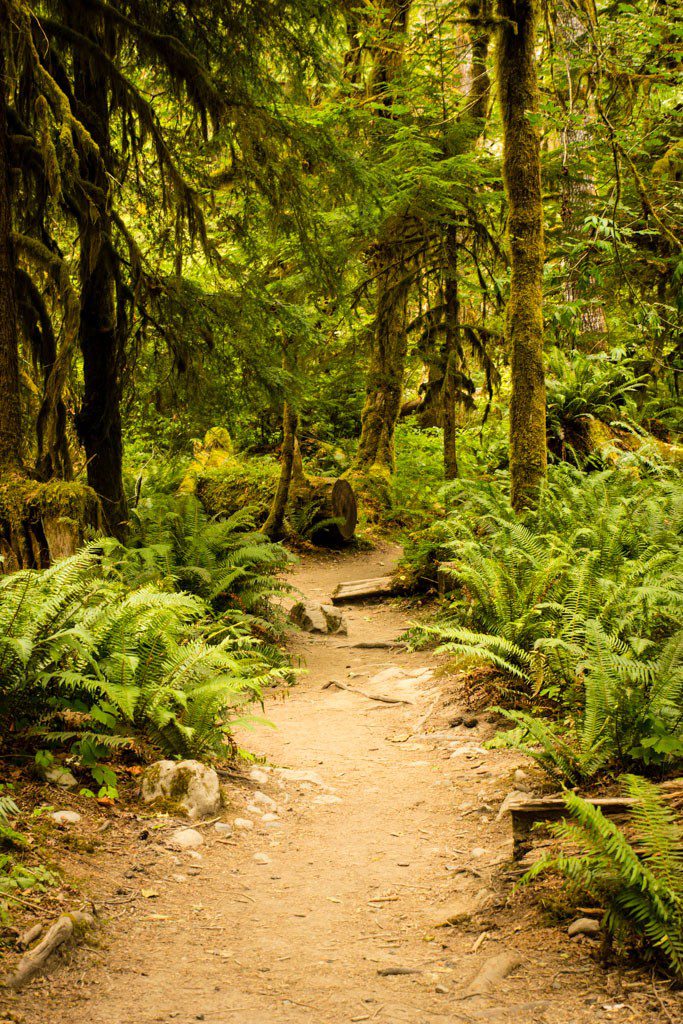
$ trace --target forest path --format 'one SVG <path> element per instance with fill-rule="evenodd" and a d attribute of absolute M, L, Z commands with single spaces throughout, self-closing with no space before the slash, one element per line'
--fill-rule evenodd
<path fill-rule="evenodd" d="M 297 635 L 293 647 L 309 670 L 285 698 L 270 701 L 265 711 L 278 730 L 262 727 L 242 737 L 245 747 L 264 753 L 273 769 L 251 784 L 235 814 L 253 819 L 256 827 L 223 839 L 209 824 L 201 857 L 172 853 L 159 842 L 139 855 L 135 885 L 144 885 L 159 895 L 119 908 L 90 964 L 85 950 L 73 954 L 67 967 L 27 992 L 20 1004 L 26 1024 L 137 1024 L 205 1021 L 220 1024 L 313 1024 L 488 1021 L 558 1024 L 657 1020 L 647 994 L 624 996 L 619 975 L 605 975 L 590 959 L 588 939 L 573 944 L 562 930 L 544 923 L 530 901 L 517 897 L 512 910 L 505 906 L 510 886 L 495 880 L 511 849 L 509 820 L 496 821 L 496 811 L 521 760 L 518 755 L 481 749 L 483 726 L 427 734 L 420 723 L 440 692 L 424 671 L 438 669 L 433 654 L 351 647 L 360 642 L 396 639 L 410 622 L 395 602 L 347 606 L 349 637 Z M 398 555 L 397 548 L 366 553 L 307 557 L 292 573 L 292 582 L 310 598 L 325 600 L 339 581 L 383 575 Z M 519 966 L 487 996 L 461 997 L 488 959 L 503 953 L 519 958 Z M 365 690 L 382 688 L 368 680 L 388 666 L 405 674 L 390 688 L 411 703 L 388 705 L 347 690 L 322 687 L 332 679 Z M 244 808 L 259 788 L 278 802 L 279 818 L 271 822 Z M 474 912 L 452 928 L 436 928 L 454 902 L 463 902 Z M 277 767 L 315 773 L 324 784 L 283 773 Z M 482 894 L 488 899 L 485 910 L 475 910 Z"/>

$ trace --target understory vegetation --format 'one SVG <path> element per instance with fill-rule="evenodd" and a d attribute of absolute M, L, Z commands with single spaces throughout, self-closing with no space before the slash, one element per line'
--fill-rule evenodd
<path fill-rule="evenodd" d="M 527 754 L 566 799 L 568 818 L 555 835 L 567 848 L 528 876 L 552 869 L 606 909 L 605 927 L 627 946 L 645 944 L 666 970 L 681 976 L 681 836 L 664 788 L 683 771 L 683 465 L 680 26 L 659 0 L 587 3 L 582 0 L 338 0 L 153 2 L 149 0 L 0 0 L 0 759 L 25 777 L 73 771 L 86 798 L 115 803 L 122 766 L 165 756 L 223 761 L 237 756 L 235 726 L 258 714 L 267 688 L 295 678 L 283 641 L 282 591 L 291 553 L 318 543 L 341 549 L 389 535 L 405 543 L 397 589 L 436 598 L 411 637 L 469 673 L 506 725 L 492 742 Z M 22 866 L 21 781 L 0 782 L 0 907 L 3 888 L 48 884 L 48 874 Z M 613 826 L 585 800 L 623 786 L 635 802 L 631 826 Z"/>

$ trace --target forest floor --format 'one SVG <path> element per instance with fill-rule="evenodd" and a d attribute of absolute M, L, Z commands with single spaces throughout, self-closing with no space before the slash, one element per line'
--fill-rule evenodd
<path fill-rule="evenodd" d="M 267 702 L 266 715 L 278 728 L 260 727 L 240 737 L 245 747 L 265 756 L 266 767 L 229 782 L 233 817 L 251 818 L 254 827 L 219 833 L 211 822 L 201 828 L 206 841 L 200 851 L 179 853 L 168 848 L 167 833 L 178 824 L 135 810 L 88 822 L 80 842 L 65 843 L 71 875 L 102 909 L 105 926 L 77 948 L 56 959 L 51 971 L 18 996 L 0 990 L 0 1019 L 38 1024 L 140 1024 L 205 1021 L 220 1024 L 313 1024 L 490 1021 L 556 1024 L 608 1021 L 644 1024 L 683 1020 L 681 998 L 644 969 L 601 965 L 594 940 L 567 937 L 567 922 L 552 921 L 527 891 L 515 895 L 505 871 L 511 856 L 510 817 L 496 815 L 518 769 L 531 770 L 520 755 L 481 747 L 495 727 L 483 718 L 471 728 L 447 724 L 464 709 L 461 691 L 432 654 L 353 647 L 359 643 L 396 640 L 408 626 L 413 612 L 395 601 L 346 607 L 349 637 L 296 634 L 292 647 L 307 669 L 295 687 Z M 293 584 L 314 601 L 328 599 L 338 581 L 387 575 L 399 551 L 387 548 L 354 554 L 306 556 L 292 574 Z M 510 973 L 487 993 L 469 989 L 483 967 L 507 954 Z M 263 801 L 255 814 L 254 791 L 263 792 L 277 802 L 276 818 Z M 403 704 L 387 704 L 355 691 L 404 699 Z M 354 689 L 324 688 L 332 679 Z M 439 928 L 448 917 L 458 923 Z"/>

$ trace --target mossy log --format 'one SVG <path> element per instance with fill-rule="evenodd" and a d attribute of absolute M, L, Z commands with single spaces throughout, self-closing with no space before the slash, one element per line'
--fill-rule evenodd
<path fill-rule="evenodd" d="M 568 444 L 584 460 L 588 461 L 593 457 L 598 457 L 601 462 L 607 465 L 617 465 L 623 455 L 630 453 L 639 454 L 645 457 L 649 455 L 664 462 L 676 466 L 683 464 L 683 446 L 665 442 L 649 434 L 641 434 L 618 426 L 614 426 L 592 416 L 588 415 L 565 426 L 564 442 L 554 445 L 555 453 L 565 459 Z"/>
<path fill-rule="evenodd" d="M 299 478 L 293 481 L 290 491 L 290 505 L 297 511 L 308 510 L 312 538 L 316 543 L 326 546 L 340 546 L 352 540 L 355 533 L 358 515 L 356 495 L 349 481 L 343 478 L 316 477 L 316 478 Z"/>
<path fill-rule="evenodd" d="M 56 561 L 73 554 L 84 543 L 87 528 L 101 528 L 101 507 L 95 491 L 83 484 L 56 480 L 44 483 L 28 479 L 17 470 L 5 475 L 0 485 L 0 574 L 27 568 L 46 568 Z"/>

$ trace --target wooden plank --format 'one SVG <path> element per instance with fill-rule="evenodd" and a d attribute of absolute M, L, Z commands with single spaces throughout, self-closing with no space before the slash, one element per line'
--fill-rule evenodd
<path fill-rule="evenodd" d="M 523 803 L 511 805 L 509 809 L 512 821 L 513 839 L 513 859 L 520 860 L 532 845 L 532 830 L 534 825 L 541 822 L 559 820 L 570 815 L 563 798 L 548 798 L 546 799 L 530 800 Z M 605 816 L 623 816 L 629 814 L 636 801 L 632 799 L 615 797 L 617 798 L 596 798 L 588 800 L 592 805 L 599 808 Z"/>
<path fill-rule="evenodd" d="M 332 596 L 332 603 L 337 604 L 377 597 L 391 596 L 394 592 L 394 582 L 392 577 L 381 577 L 372 579 L 353 581 L 339 584 Z"/>

